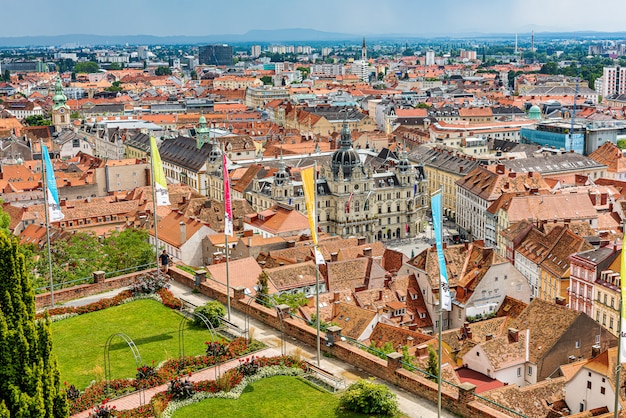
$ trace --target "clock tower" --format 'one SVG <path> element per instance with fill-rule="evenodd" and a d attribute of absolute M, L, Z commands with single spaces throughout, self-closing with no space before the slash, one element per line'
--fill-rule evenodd
<path fill-rule="evenodd" d="M 52 125 L 55 126 L 56 130 L 60 131 L 65 128 L 71 128 L 70 117 L 70 107 L 66 103 L 68 98 L 63 94 L 63 89 L 60 78 L 58 78 L 55 85 L 55 94 L 53 97 L 53 103 L 51 115 L 52 119 Z"/>

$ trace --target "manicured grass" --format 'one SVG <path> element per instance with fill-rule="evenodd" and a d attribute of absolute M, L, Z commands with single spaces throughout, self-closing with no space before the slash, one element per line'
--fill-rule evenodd
<path fill-rule="evenodd" d="M 123 333 L 130 337 L 138 348 L 144 364 L 152 365 L 153 359 L 156 365 L 162 361 L 179 355 L 178 331 L 182 316 L 178 313 L 154 300 L 141 300 L 63 320 L 52 324 L 53 352 L 57 356 L 62 380 L 81 389 L 85 388 L 93 380 L 104 379 L 104 348 L 107 340 L 112 334 Z M 136 374 L 136 365 L 134 356 L 125 341 L 120 337 L 116 337 L 111 341 L 109 353 L 110 357 L 112 378 L 134 378 Z M 205 352 L 205 342 L 211 339 L 208 330 L 197 329 L 186 324 L 184 333 L 185 355 L 199 355 Z"/>
<path fill-rule="evenodd" d="M 238 400 L 226 399 L 208 399 L 177 410 L 173 416 L 177 418 L 204 418 L 209 416 L 213 418 L 223 417 L 228 418 L 235 416 L 239 418 L 254 417 L 300 417 L 315 418 L 338 417 L 365 417 L 365 415 L 341 411 L 337 411 L 340 397 L 321 390 L 298 378 L 286 376 L 276 376 L 261 380 L 248 386 Z"/>

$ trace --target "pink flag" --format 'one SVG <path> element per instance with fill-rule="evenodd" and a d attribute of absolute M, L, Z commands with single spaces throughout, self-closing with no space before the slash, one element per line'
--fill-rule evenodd
<path fill-rule="evenodd" d="M 231 192 L 230 187 L 229 176 L 227 166 L 227 158 L 225 152 L 223 155 L 223 168 L 224 190 L 225 217 L 225 222 L 224 233 L 229 236 L 233 234 L 233 220 L 231 200 Z"/>

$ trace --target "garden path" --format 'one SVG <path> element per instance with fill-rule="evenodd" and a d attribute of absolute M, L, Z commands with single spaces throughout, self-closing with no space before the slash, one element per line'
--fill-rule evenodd
<path fill-rule="evenodd" d="M 114 407 L 118 411 L 134 409 L 144 404 L 149 403 L 153 396 L 160 392 L 167 390 L 168 384 L 163 384 L 140 392 L 136 392 L 114 399 L 106 404 L 110 407 Z M 234 359 L 223 364 L 202 370 L 193 374 L 186 379 L 193 382 L 208 380 L 213 380 L 227 371 L 238 366 L 240 363 L 239 359 Z M 280 351 L 273 348 L 267 348 L 252 354 L 256 356 L 267 357 L 271 357 L 280 355 Z M 73 418 L 87 418 L 93 410 L 93 408 L 70 416 Z"/>

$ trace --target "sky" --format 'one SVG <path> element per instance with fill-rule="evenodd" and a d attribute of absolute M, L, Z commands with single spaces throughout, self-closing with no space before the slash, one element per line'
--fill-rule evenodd
<path fill-rule="evenodd" d="M 186 35 L 193 36 L 231 34 L 243 34 L 250 30 L 267 29 L 306 28 L 329 32 L 372 35 L 379 34 L 443 35 L 473 32 L 490 33 L 507 33 L 537 31 L 626 31 L 626 0 L 477 0 L 318 0 L 312 1 L 280 0 L 108 0 L 101 2 L 66 0 L 3 1 L 2 10 L 3 18 L 0 27 L 0 37 L 78 34 L 109 35 Z"/>

